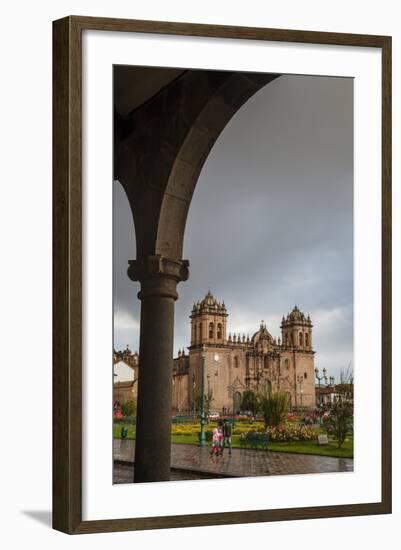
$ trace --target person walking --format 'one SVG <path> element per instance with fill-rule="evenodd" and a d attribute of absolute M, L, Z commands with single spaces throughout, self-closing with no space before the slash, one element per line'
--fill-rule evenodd
<path fill-rule="evenodd" d="M 229 423 L 227 419 L 224 420 L 223 429 L 223 448 L 229 447 L 229 453 L 231 456 L 232 448 L 232 427 L 230 423 Z"/>
<path fill-rule="evenodd" d="M 218 456 L 220 451 L 220 434 L 218 429 L 217 427 L 213 429 L 212 436 L 212 447 L 210 452 L 210 456 L 213 457 L 214 456 Z"/>
<path fill-rule="evenodd" d="M 221 456 L 223 455 L 224 445 L 224 441 L 223 426 L 220 422 L 218 428 L 219 446 L 219 455 Z"/>

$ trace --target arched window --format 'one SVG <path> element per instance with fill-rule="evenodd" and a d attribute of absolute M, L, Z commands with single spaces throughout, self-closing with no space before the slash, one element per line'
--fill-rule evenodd
<path fill-rule="evenodd" d="M 285 344 L 287 348 L 288 346 L 288 334 L 286 334 L 285 337 Z"/>
<path fill-rule="evenodd" d="M 199 322 L 198 332 L 198 336 L 199 340 L 202 340 L 203 338 L 202 324 L 200 323 Z"/>
<path fill-rule="evenodd" d="M 307 333 L 305 333 L 305 347 L 308 347 L 309 345 L 309 337 Z"/>
<path fill-rule="evenodd" d="M 299 334 L 299 344 L 302 348 L 303 344 L 303 334 L 301 331 Z"/>
<path fill-rule="evenodd" d="M 194 334 L 193 339 L 194 337 L 194 342 L 198 341 L 197 340 L 197 326 L 198 325 L 194 324 Z"/>
<path fill-rule="evenodd" d="M 237 368 L 239 367 L 239 361 L 238 356 L 235 356 L 234 359 L 234 367 Z"/>
<path fill-rule="evenodd" d="M 209 339 L 213 339 L 214 335 L 214 324 L 211 322 L 209 325 Z"/>
<path fill-rule="evenodd" d="M 307 372 L 304 372 L 304 378 L 306 381 L 307 377 Z"/>
<path fill-rule="evenodd" d="M 217 326 L 217 339 L 222 339 L 222 325 L 220 322 Z"/>

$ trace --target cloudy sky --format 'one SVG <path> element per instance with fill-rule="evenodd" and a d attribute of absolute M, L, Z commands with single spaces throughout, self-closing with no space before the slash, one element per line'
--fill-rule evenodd
<path fill-rule="evenodd" d="M 302 76 L 282 76 L 265 87 L 249 100 L 232 119 L 216 143 L 204 166 L 190 207 L 184 243 L 184 258 L 190 260 L 190 279 L 178 285 L 179 299 L 176 303 L 175 351 L 190 344 L 190 315 L 193 302 L 203 298 L 209 288 L 219 301 L 224 300 L 229 313 L 228 330 L 253 335 L 263 318 L 273 336 L 280 336 L 280 320 L 296 303 L 302 311 L 310 314 L 314 325 L 315 364 L 320 368 L 326 367 L 337 379 L 353 358 L 353 83 L 351 79 Z M 121 184 L 114 182 L 114 337 L 116 350 L 128 346 L 138 351 L 140 303 L 136 296 L 140 285 L 130 281 L 126 274 L 127 260 L 135 258 L 135 234 L 130 210 Z"/>

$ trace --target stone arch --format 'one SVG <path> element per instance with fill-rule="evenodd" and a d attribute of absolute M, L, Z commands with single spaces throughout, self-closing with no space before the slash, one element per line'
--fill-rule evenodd
<path fill-rule="evenodd" d="M 183 71 L 173 81 L 127 115 L 115 114 L 115 159 L 114 166 L 115 176 L 125 188 L 133 213 L 137 238 L 137 258 L 153 254 L 180 259 L 182 254 L 183 240 L 186 220 L 191 199 L 203 165 L 219 135 L 232 117 L 250 97 L 279 75 L 273 74 L 212 71 Z"/>
<path fill-rule="evenodd" d="M 232 73 L 210 98 L 192 125 L 172 166 L 162 203 L 156 245 L 156 253 L 173 257 L 181 257 L 187 216 L 191 200 L 202 168 L 214 144 L 225 127 L 236 112 L 243 106 L 246 101 L 266 84 L 266 76 L 238 73 Z"/>

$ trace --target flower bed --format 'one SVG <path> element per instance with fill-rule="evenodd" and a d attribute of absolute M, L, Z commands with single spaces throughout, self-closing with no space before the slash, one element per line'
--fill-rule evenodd
<path fill-rule="evenodd" d="M 266 431 L 263 422 L 256 421 L 252 423 L 248 422 L 235 422 L 234 428 L 232 434 L 241 436 L 249 432 L 264 433 L 268 433 L 271 442 L 299 441 L 309 441 L 317 439 L 318 430 L 310 426 L 300 425 L 293 422 L 288 422 L 282 426 L 276 427 L 269 426 Z M 199 423 L 184 423 L 180 424 L 173 424 L 171 431 L 172 435 L 190 436 L 197 435 L 200 429 Z M 205 426 L 206 431 L 211 431 L 217 426 L 217 422 L 211 422 Z"/>
<path fill-rule="evenodd" d="M 241 434 L 241 439 L 246 439 L 247 433 L 264 434 L 268 434 L 270 442 L 282 442 L 305 441 L 311 441 L 316 440 L 319 432 L 315 429 L 308 426 L 303 426 L 291 424 L 287 424 L 278 427 L 270 426 L 265 430 L 252 430 Z"/>
<path fill-rule="evenodd" d="M 270 441 L 275 442 L 305 441 L 309 441 L 316 440 L 318 435 L 318 430 L 309 426 L 304 426 L 292 423 L 281 426 L 275 427 L 269 426 L 266 431 L 269 435 Z"/>
<path fill-rule="evenodd" d="M 195 435 L 199 432 L 200 426 L 199 422 L 195 423 L 182 423 L 172 424 L 171 431 L 171 435 Z M 248 422 L 236 421 L 234 426 L 233 435 L 241 435 L 250 431 L 264 431 L 264 426 L 263 422 L 254 422 L 252 423 Z M 211 431 L 217 426 L 218 422 L 211 422 L 206 425 L 206 430 Z"/>

